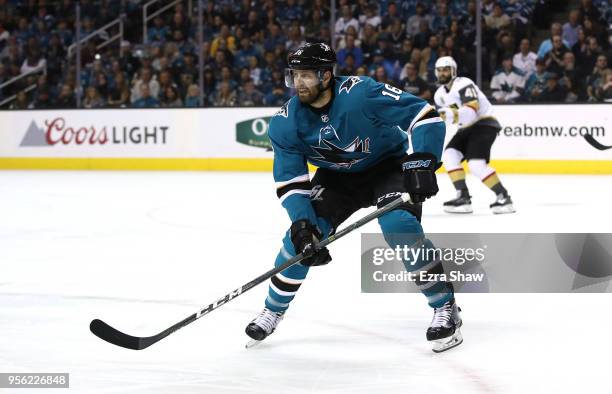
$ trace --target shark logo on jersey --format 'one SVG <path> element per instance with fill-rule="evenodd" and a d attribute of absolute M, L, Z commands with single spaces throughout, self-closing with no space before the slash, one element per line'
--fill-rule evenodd
<path fill-rule="evenodd" d="M 288 101 L 273 115 L 276 116 L 283 116 L 284 118 L 288 118 L 288 109 L 289 101 Z"/>
<path fill-rule="evenodd" d="M 320 136 L 320 142 L 318 147 L 310 146 L 319 155 L 310 159 L 333 164 L 333 167 L 349 169 L 353 165 L 363 160 L 370 154 L 369 147 L 370 138 L 361 141 L 361 137 L 356 137 L 351 143 L 344 147 L 340 147 L 324 138 L 326 136 Z M 330 136 L 331 131 L 326 127 L 321 129 L 321 133 L 325 131 Z M 335 139 L 337 136 L 334 129 Z"/>
<path fill-rule="evenodd" d="M 324 140 L 330 140 L 334 139 L 339 140 L 339 138 L 335 129 L 332 125 L 326 125 L 326 126 L 320 129 L 319 136 L 319 146 L 321 145 L 321 141 Z"/>
<path fill-rule="evenodd" d="M 339 95 L 344 90 L 346 90 L 346 93 L 349 94 L 351 89 L 359 83 L 364 81 L 363 80 L 356 76 L 351 76 L 342 83 L 339 90 Z"/>

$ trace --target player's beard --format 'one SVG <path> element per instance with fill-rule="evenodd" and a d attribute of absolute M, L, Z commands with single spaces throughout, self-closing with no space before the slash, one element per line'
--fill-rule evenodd
<path fill-rule="evenodd" d="M 446 79 L 438 78 L 438 83 L 441 85 L 445 85 L 449 83 L 451 81 L 452 77 L 452 76 L 448 75 L 450 76 L 446 77 L 444 78 Z"/>
<path fill-rule="evenodd" d="M 319 86 L 315 86 L 310 88 L 301 88 L 297 90 L 298 97 L 302 104 L 310 104 L 314 102 L 321 96 L 322 91 Z"/>

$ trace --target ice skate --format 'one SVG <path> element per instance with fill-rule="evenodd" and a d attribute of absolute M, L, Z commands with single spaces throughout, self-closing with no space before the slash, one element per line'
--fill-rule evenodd
<path fill-rule="evenodd" d="M 432 343 L 432 351 L 438 353 L 448 350 L 461 344 L 463 340 L 460 330 L 462 322 L 459 314 L 460 310 L 453 299 L 439 308 L 434 308 L 434 316 L 430 326 L 427 331 L 426 336 L 428 341 Z"/>
<path fill-rule="evenodd" d="M 265 307 L 260 314 L 248 324 L 245 330 L 246 334 L 253 339 L 247 343 L 246 348 L 252 347 L 263 341 L 268 336 L 273 333 L 277 326 L 283 318 L 285 312 L 274 312 Z"/>
<path fill-rule="evenodd" d="M 510 195 L 505 195 L 500 194 L 494 203 L 490 204 L 491 211 L 495 214 L 501 214 L 512 213 L 516 212 L 513 205 Z"/>
<path fill-rule="evenodd" d="M 444 211 L 448 213 L 472 213 L 473 211 L 471 204 L 471 200 L 469 195 L 467 191 L 458 191 L 456 198 L 448 201 L 443 204 Z"/>

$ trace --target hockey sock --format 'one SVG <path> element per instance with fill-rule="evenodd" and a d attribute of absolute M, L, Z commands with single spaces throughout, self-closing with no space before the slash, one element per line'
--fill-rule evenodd
<path fill-rule="evenodd" d="M 465 180 L 466 177 L 465 172 L 463 168 L 448 171 L 448 174 L 456 190 L 464 192 L 464 191 L 467 192 L 468 190 Z"/>
<path fill-rule="evenodd" d="M 508 194 L 507 190 L 505 189 L 495 171 L 482 180 L 483 183 L 488 187 L 497 195 L 507 196 Z"/>

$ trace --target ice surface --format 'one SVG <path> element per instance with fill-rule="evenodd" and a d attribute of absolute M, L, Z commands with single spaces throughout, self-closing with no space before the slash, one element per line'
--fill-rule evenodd
<path fill-rule="evenodd" d="M 278 393 L 301 392 L 392 393 L 441 393 L 612 392 L 609 366 L 612 295 L 608 294 L 460 294 L 457 298 L 464 312 L 463 345 L 444 354 L 433 354 L 424 334 L 432 315 L 421 294 L 360 294 L 360 251 L 358 234 L 348 236 L 330 247 L 334 261 L 328 266 L 313 269 L 276 333 L 257 348 L 245 350 L 244 327 L 262 307 L 267 285 L 260 286 L 144 351 L 133 351 L 115 347 L 93 336 L 87 328 L 91 319 L 100 318 L 132 335 L 153 335 L 270 268 L 289 222 L 276 197 L 270 173 L 150 172 L 66 172 L 0 171 L 0 372 L 70 372 L 72 393 Z M 423 226 L 429 232 L 611 232 L 609 205 L 612 200 L 611 176 L 501 176 L 516 203 L 517 215 L 493 216 L 487 208 L 494 195 L 470 177 L 475 215 L 451 216 L 442 212 L 441 203 L 455 194 L 445 175 L 440 177 L 441 193 L 425 207 Z M 363 232 L 377 232 L 376 222 L 364 227 Z M 17 393 L 40 392 L 21 388 Z M 366 213 L 365 209 L 348 221 Z"/>

